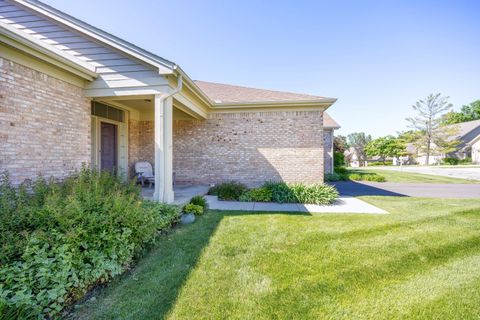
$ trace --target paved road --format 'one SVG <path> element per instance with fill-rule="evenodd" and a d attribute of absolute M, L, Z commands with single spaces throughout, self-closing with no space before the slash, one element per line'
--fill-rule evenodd
<path fill-rule="evenodd" d="M 383 183 L 365 182 L 353 182 L 338 182 L 334 183 L 341 195 L 346 196 L 359 196 L 368 195 L 391 196 L 423 197 L 444 198 L 478 198 L 480 202 L 480 184 L 441 184 L 419 183 L 395 183 L 387 182 Z"/>
<path fill-rule="evenodd" d="M 400 167 L 394 166 L 387 166 L 385 167 L 378 167 L 378 169 L 385 170 L 400 171 L 416 173 L 426 174 L 459 178 L 474 180 L 480 180 L 480 166 L 476 167 L 447 167 L 443 166 L 435 167 L 430 166 L 426 167 L 416 166 L 404 166 Z"/>

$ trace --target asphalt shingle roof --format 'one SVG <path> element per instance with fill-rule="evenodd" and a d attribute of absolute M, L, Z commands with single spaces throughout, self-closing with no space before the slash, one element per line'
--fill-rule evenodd
<path fill-rule="evenodd" d="M 196 80 L 195 83 L 214 103 L 227 103 L 258 102 L 272 102 L 295 101 L 308 101 L 322 99 L 326 99 L 325 97 L 303 94 L 262 89 L 233 85 L 216 83 Z M 324 112 L 324 126 L 331 128 L 340 128 L 340 126 L 331 116 Z"/>

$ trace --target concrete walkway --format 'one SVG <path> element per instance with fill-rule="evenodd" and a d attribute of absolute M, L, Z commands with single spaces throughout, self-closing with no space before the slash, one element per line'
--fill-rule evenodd
<path fill-rule="evenodd" d="M 339 192 L 341 196 L 351 196 L 355 197 L 360 196 L 395 196 L 418 197 L 441 198 L 480 198 L 480 184 L 444 184 L 422 183 L 397 183 L 387 182 L 381 183 L 353 181 L 349 181 L 347 182 L 337 182 L 333 183 Z"/>
<path fill-rule="evenodd" d="M 374 214 L 386 214 L 389 213 L 364 201 L 351 197 L 340 197 L 334 204 L 322 206 L 323 205 L 297 204 L 282 204 L 274 203 L 252 202 L 224 201 L 219 201 L 217 196 L 206 196 L 210 209 L 214 210 L 239 211 L 273 212 L 293 212 L 316 213 L 351 213 Z"/>

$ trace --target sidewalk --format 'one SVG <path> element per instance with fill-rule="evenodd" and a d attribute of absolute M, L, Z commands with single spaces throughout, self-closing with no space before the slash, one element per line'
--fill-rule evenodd
<path fill-rule="evenodd" d="M 205 196 L 209 205 L 209 209 L 216 210 L 253 211 L 264 212 L 268 211 L 275 212 L 297 212 L 320 213 L 352 213 L 375 214 L 389 214 L 384 210 L 379 208 L 359 199 L 351 197 L 340 197 L 334 204 L 328 205 L 295 204 L 284 204 L 274 203 L 252 202 L 224 201 L 218 200 L 218 196 Z"/>

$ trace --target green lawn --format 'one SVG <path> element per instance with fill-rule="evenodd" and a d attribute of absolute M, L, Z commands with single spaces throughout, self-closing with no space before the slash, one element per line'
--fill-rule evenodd
<path fill-rule="evenodd" d="M 349 169 L 350 172 L 367 172 L 376 173 L 381 175 L 385 177 L 387 182 L 410 183 L 448 183 L 473 184 L 478 183 L 480 181 L 457 178 L 442 176 L 431 175 L 427 174 L 423 174 L 400 171 L 386 170 L 370 168 L 366 169 L 360 168 L 356 168 L 354 169 Z"/>
<path fill-rule="evenodd" d="M 391 197 L 365 197 L 364 200 L 390 211 L 389 215 L 320 214 L 316 215 L 294 214 L 254 214 L 211 211 L 192 225 L 181 227 L 160 239 L 155 249 L 139 262 L 134 270 L 105 289 L 97 292 L 95 300 L 77 308 L 74 316 L 83 319 L 361 319 L 471 319 L 480 317 L 480 200 L 449 200 Z"/>

